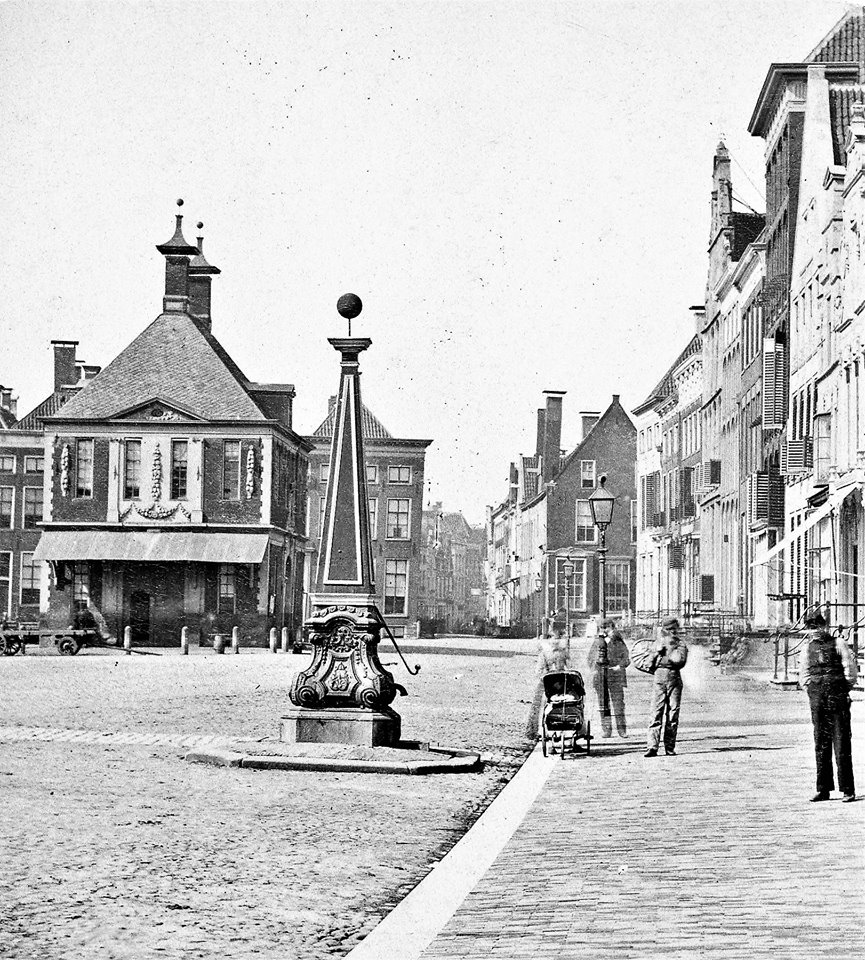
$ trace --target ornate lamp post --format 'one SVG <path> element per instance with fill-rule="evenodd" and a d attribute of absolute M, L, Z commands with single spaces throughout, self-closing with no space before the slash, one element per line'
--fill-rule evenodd
<path fill-rule="evenodd" d="M 601 620 L 606 617 L 606 592 L 605 573 L 606 551 L 606 530 L 611 522 L 616 498 L 611 492 L 606 489 L 606 475 L 601 475 L 598 488 L 589 496 L 589 503 L 593 522 L 600 532 L 599 555 L 599 601 Z"/>
<path fill-rule="evenodd" d="M 283 717 L 281 739 L 290 742 L 309 741 L 391 745 L 400 739 L 400 718 L 389 706 L 400 688 L 380 662 L 377 653 L 382 623 L 375 600 L 362 424 L 359 354 L 371 345 L 370 338 L 329 338 L 329 342 L 341 355 L 341 375 L 330 459 L 325 510 L 317 570 L 311 597 L 312 612 L 306 623 L 313 648 L 313 662 L 296 676 L 288 697 L 295 706 Z M 338 300 L 337 311 L 350 322 L 361 313 L 362 305 L 358 296 L 348 293 Z"/>
<path fill-rule="evenodd" d="M 568 554 L 565 558 L 562 568 L 564 576 L 565 621 L 565 632 L 569 645 L 570 639 L 569 608 L 569 585 L 575 569 L 572 558 Z"/>

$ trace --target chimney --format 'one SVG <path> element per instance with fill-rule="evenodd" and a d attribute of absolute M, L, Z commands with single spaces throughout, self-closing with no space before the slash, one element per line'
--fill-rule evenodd
<path fill-rule="evenodd" d="M 200 253 L 197 248 L 188 244 L 183 236 L 181 226 L 183 216 L 177 213 L 175 232 L 169 241 L 156 247 L 166 257 L 165 294 L 163 300 L 163 312 L 187 312 L 189 300 L 189 280 L 188 275 L 189 257 Z M 183 206 L 183 199 L 177 201 L 177 207 Z"/>
<path fill-rule="evenodd" d="M 544 419 L 543 462 L 542 478 L 545 483 L 551 479 L 558 471 L 560 461 L 559 454 L 561 443 L 562 409 L 562 399 L 566 391 L 545 390 L 544 394 L 546 398 L 546 407 Z"/>
<path fill-rule="evenodd" d="M 4 386 L 0 386 L 0 407 L 8 411 L 13 417 L 17 417 L 17 400 L 12 400 L 12 388 L 8 388 Z"/>
<path fill-rule="evenodd" d="M 54 392 L 58 391 L 61 387 L 75 385 L 79 380 L 76 359 L 76 349 L 79 342 L 73 341 L 51 340 L 54 351 Z"/>
<path fill-rule="evenodd" d="M 518 497 L 519 483 L 519 475 L 515 463 L 511 462 L 509 466 L 509 486 L 508 501 L 511 503 L 516 503 Z"/>
<path fill-rule="evenodd" d="M 592 411 L 580 411 L 579 416 L 581 420 L 581 441 L 584 440 L 590 431 L 598 421 L 601 415 L 600 412 Z"/>
<path fill-rule="evenodd" d="M 93 379 L 101 370 L 101 366 L 83 364 L 81 365 L 82 373 L 82 379 L 89 380 Z"/>
<path fill-rule="evenodd" d="M 705 326 L 706 315 L 705 304 L 697 304 L 689 308 L 693 318 L 693 334 L 700 334 Z"/>
<path fill-rule="evenodd" d="M 204 236 L 197 236 L 197 248 L 198 252 L 189 263 L 188 270 L 189 312 L 202 328 L 211 331 L 211 278 L 221 272 L 218 268 L 208 263 L 203 254 Z M 196 225 L 200 231 L 203 227 L 203 223 L 199 221 Z"/>
<path fill-rule="evenodd" d="M 545 426 L 545 410 L 541 408 L 537 410 L 537 429 L 535 455 L 539 460 L 543 455 L 544 434 Z"/>

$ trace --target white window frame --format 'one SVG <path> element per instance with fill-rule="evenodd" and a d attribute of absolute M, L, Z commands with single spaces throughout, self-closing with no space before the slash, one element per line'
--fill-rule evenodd
<path fill-rule="evenodd" d="M 639 534 L 639 502 L 637 498 L 632 498 L 630 501 L 630 521 L 631 543 L 636 544 Z"/>
<path fill-rule="evenodd" d="M 74 499 L 92 499 L 94 492 L 95 466 L 95 443 L 93 438 L 76 438 L 75 442 Z M 79 493 L 79 480 L 81 476 L 80 464 L 81 460 L 80 453 L 83 444 L 89 444 L 90 451 L 89 466 L 89 493 Z"/>
<path fill-rule="evenodd" d="M 396 558 L 385 558 L 385 567 L 383 587 L 383 592 L 384 612 L 385 616 L 400 617 L 408 617 L 410 563 L 408 559 Z M 403 611 L 399 613 L 387 610 L 387 600 L 388 596 L 387 592 L 388 564 L 404 564 L 405 572 L 405 582 L 404 605 Z M 394 576 L 400 575 L 395 571 L 391 574 Z M 397 594 L 390 595 L 396 599 Z"/>
<path fill-rule="evenodd" d="M 11 589 L 12 579 L 12 570 L 13 556 L 11 551 L 0 551 L 0 557 L 5 556 L 8 558 L 8 577 L 0 576 L 0 611 L 9 616 L 11 615 L 11 603 L 12 593 Z M 4 582 L 6 586 L 6 600 L 4 605 L 2 593 Z"/>
<path fill-rule="evenodd" d="M 7 454 L 0 454 L 0 463 L 6 459 L 10 460 L 12 465 L 11 468 L 4 468 L 0 465 L 0 473 L 15 473 L 17 470 L 17 458 L 15 455 Z"/>
<path fill-rule="evenodd" d="M 378 497 L 368 497 L 368 503 L 370 534 L 372 540 L 377 540 Z"/>
<path fill-rule="evenodd" d="M 221 466 L 220 479 L 221 481 L 219 501 L 227 503 L 237 503 L 242 501 L 242 486 L 241 482 L 243 454 L 243 445 L 241 440 L 234 438 L 227 438 L 222 440 L 221 459 Z M 226 476 L 228 475 L 226 455 L 226 448 L 228 444 L 237 444 L 238 451 L 236 473 L 237 497 L 226 496 Z"/>
<path fill-rule="evenodd" d="M 580 489 L 594 489 L 597 485 L 597 473 L 596 462 L 593 458 L 592 460 L 580 460 Z M 585 481 L 587 477 L 590 477 L 590 483 L 587 485 Z"/>
<path fill-rule="evenodd" d="M 237 605 L 237 573 L 235 564 L 220 564 L 218 573 L 217 594 L 217 615 L 225 613 L 236 614 Z M 229 610 L 223 606 L 223 598 L 231 598 L 231 609 Z M 230 585 L 230 592 L 223 593 L 223 582 Z"/>
<path fill-rule="evenodd" d="M 329 461 L 319 463 L 319 483 L 327 483 L 329 475 L 330 465 Z"/>
<path fill-rule="evenodd" d="M 19 586 L 18 599 L 20 605 L 33 606 L 39 606 L 41 598 L 41 561 L 33 561 L 34 551 L 25 551 L 20 554 L 19 569 Z M 35 602 L 29 602 L 25 603 L 23 599 L 24 581 L 25 557 L 31 557 L 30 564 L 34 572 L 35 580 L 35 589 L 37 593 L 37 598 Z M 29 589 L 33 589 L 32 585 Z"/>
<path fill-rule="evenodd" d="M 378 484 L 378 474 L 379 472 L 377 464 L 367 463 L 366 466 L 366 476 L 368 484 Z"/>
<path fill-rule="evenodd" d="M 44 455 L 26 455 L 24 458 L 24 473 L 44 473 Z M 41 467 L 36 467 L 31 469 L 28 465 L 28 461 L 41 461 L 42 465 Z"/>
<path fill-rule="evenodd" d="M 169 487 L 170 499 L 175 500 L 186 501 L 189 497 L 189 464 L 190 442 L 187 438 L 171 438 L 170 446 Z M 185 468 L 184 473 L 184 485 L 185 489 L 182 496 L 175 496 L 175 451 L 178 444 L 184 444 L 186 456 L 184 464 Z"/>
<path fill-rule="evenodd" d="M 8 527 L 0 525 L 0 530 L 7 529 L 15 529 L 16 492 L 15 486 L 5 485 L 0 485 L 0 491 L 7 490 L 12 490 L 12 495 L 10 507 L 9 523 Z"/>
<path fill-rule="evenodd" d="M 326 510 L 326 505 L 327 497 L 321 496 L 319 500 L 318 538 L 322 539 Z"/>
<path fill-rule="evenodd" d="M 140 500 L 141 496 L 143 465 L 143 441 L 139 438 L 132 437 L 124 439 L 123 444 L 122 488 L 124 501 Z M 139 452 L 138 469 L 138 495 L 133 497 L 127 495 L 127 481 L 128 445 L 131 443 L 137 443 Z"/>
<path fill-rule="evenodd" d="M 575 538 L 574 542 L 581 545 L 590 544 L 596 544 L 598 539 L 597 534 L 597 528 L 592 522 L 589 527 L 583 526 L 579 523 L 579 505 L 582 503 L 586 504 L 589 520 L 591 521 L 591 508 L 588 498 L 578 498 L 575 502 L 575 513 L 574 517 L 575 521 Z M 585 538 L 580 536 L 580 531 L 591 528 L 592 534 L 590 539 Z"/>
<path fill-rule="evenodd" d="M 26 523 L 27 515 L 27 495 L 26 491 L 30 490 L 34 490 L 41 494 L 43 499 L 41 512 L 36 517 L 37 521 L 41 521 L 44 516 L 44 488 L 40 486 L 29 485 L 22 488 L 22 504 L 21 529 L 39 529 L 38 524 L 28 528 Z"/>
<path fill-rule="evenodd" d="M 616 559 L 614 560 L 607 560 L 605 566 L 605 582 L 604 586 L 605 592 L 606 604 L 608 612 L 623 612 L 632 609 L 631 576 L 631 565 L 629 560 Z M 627 570 L 627 575 L 625 580 L 626 586 L 625 606 L 612 606 L 611 601 L 615 599 L 608 589 L 610 579 L 609 575 L 615 567 L 623 567 Z"/>
<path fill-rule="evenodd" d="M 387 502 L 386 525 L 385 531 L 387 540 L 407 541 L 411 539 L 412 502 L 411 498 L 401 498 L 388 498 Z M 407 520 L 404 536 L 392 536 L 390 533 L 390 526 L 389 519 L 391 514 L 390 505 L 393 502 L 405 502 L 408 504 L 407 511 Z"/>
<path fill-rule="evenodd" d="M 407 485 L 412 483 L 412 467 L 409 465 L 403 465 L 397 464 L 388 466 L 388 483 L 391 484 Z M 408 470 L 408 480 L 395 479 L 393 473 L 395 471 L 400 471 L 403 470 Z"/>
<path fill-rule="evenodd" d="M 582 590 L 577 604 L 577 597 L 568 590 L 568 601 L 569 613 L 578 613 L 587 610 L 587 586 L 586 582 L 587 576 L 586 570 L 587 564 L 585 556 L 569 560 L 575 567 L 572 580 L 576 581 L 577 567 L 582 570 Z M 566 556 L 557 556 L 555 571 L 555 607 L 557 611 L 564 607 L 564 591 L 559 592 L 559 579 L 565 577 L 562 568 L 564 563 L 569 561 Z"/>

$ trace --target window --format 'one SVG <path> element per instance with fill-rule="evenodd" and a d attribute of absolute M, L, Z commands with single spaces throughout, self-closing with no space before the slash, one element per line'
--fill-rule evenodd
<path fill-rule="evenodd" d="M 556 610 L 565 611 L 566 605 L 569 612 L 584 611 L 586 606 L 585 589 L 585 559 L 577 559 L 568 561 L 567 557 L 556 557 Z M 573 571 L 569 577 L 565 576 L 565 562 L 570 562 L 573 567 Z"/>
<path fill-rule="evenodd" d="M 240 441 L 223 441 L 223 472 L 222 499 L 239 501 L 240 497 Z"/>
<path fill-rule="evenodd" d="M 236 597 L 235 568 L 233 564 L 221 564 L 219 572 L 219 582 L 218 611 L 220 614 L 225 613 L 234 613 Z"/>
<path fill-rule="evenodd" d="M 392 634 L 395 639 L 400 640 L 405 638 L 405 625 L 395 625 L 389 628 Z"/>
<path fill-rule="evenodd" d="M 138 499 L 140 495 L 141 469 L 141 440 L 126 440 L 124 450 L 124 500 Z"/>
<path fill-rule="evenodd" d="M 367 464 L 366 469 L 367 483 L 372 484 L 378 483 L 378 467 L 374 464 Z"/>
<path fill-rule="evenodd" d="M 404 616 L 407 612 L 407 589 L 408 561 L 403 560 L 385 559 L 384 613 Z"/>
<path fill-rule="evenodd" d="M 24 528 L 36 528 L 38 523 L 42 520 L 43 512 L 43 487 L 24 487 L 24 511 L 23 524 Z"/>
<path fill-rule="evenodd" d="M 86 610 L 89 604 L 90 588 L 89 566 L 88 562 L 78 561 L 73 564 L 72 588 L 73 608 L 77 611 Z"/>
<path fill-rule="evenodd" d="M 411 483 L 411 467 L 407 466 L 388 466 L 388 483 L 408 484 Z"/>
<path fill-rule="evenodd" d="M 78 440 L 76 444 L 76 498 L 90 498 L 93 494 L 93 440 Z"/>
<path fill-rule="evenodd" d="M 630 499 L 630 514 L 631 536 L 631 542 L 636 544 L 638 537 L 638 501 L 635 499 Z"/>
<path fill-rule="evenodd" d="M 33 552 L 21 553 L 20 600 L 21 605 L 38 605 L 40 598 L 40 571 L 41 563 L 33 560 Z"/>
<path fill-rule="evenodd" d="M 7 455 L 0 455 L 0 472 L 15 472 L 16 462 L 15 456 Z"/>
<path fill-rule="evenodd" d="M 11 553 L 7 552 L 0 552 L 0 616 L 4 613 L 8 615 L 11 611 Z"/>
<path fill-rule="evenodd" d="M 596 529 L 593 523 L 589 500 L 576 500 L 576 530 L 575 543 L 596 543 Z"/>
<path fill-rule="evenodd" d="M 593 489 L 596 485 L 596 464 L 594 460 L 581 460 L 580 472 L 581 474 L 581 488 L 586 489 Z"/>
<path fill-rule="evenodd" d="M 170 498 L 174 500 L 181 500 L 187 498 L 188 442 L 183 440 L 172 441 L 171 448 L 171 489 Z"/>
<path fill-rule="evenodd" d="M 607 612 L 617 612 L 630 610 L 630 572 L 631 566 L 629 561 L 606 561 L 605 588 L 606 608 Z"/>
<path fill-rule="evenodd" d="M 320 497 L 318 527 L 318 534 L 320 538 L 323 534 L 323 530 L 325 518 L 326 501 L 326 497 Z"/>
<path fill-rule="evenodd" d="M 390 539 L 409 539 L 409 517 L 411 500 L 407 499 L 388 499 L 386 537 Z"/>
<path fill-rule="evenodd" d="M 14 491 L 14 487 L 0 487 L 0 528 L 11 528 L 13 517 Z"/>
<path fill-rule="evenodd" d="M 25 456 L 24 461 L 24 469 L 25 473 L 40 473 L 44 472 L 44 456 Z"/>
<path fill-rule="evenodd" d="M 370 535 L 372 540 L 377 540 L 377 506 L 378 502 L 377 498 L 369 498 L 368 502 L 369 506 L 369 513 Z"/>
<path fill-rule="evenodd" d="M 324 462 L 319 465 L 319 478 L 320 482 L 325 483 L 328 481 L 329 469 L 330 465 L 329 462 Z"/>

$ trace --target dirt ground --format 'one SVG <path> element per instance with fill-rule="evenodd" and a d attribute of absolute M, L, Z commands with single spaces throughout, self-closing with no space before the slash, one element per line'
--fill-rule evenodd
<path fill-rule="evenodd" d="M 391 648 L 382 647 L 382 658 L 411 695 L 397 703 L 406 737 L 479 750 L 487 761 L 482 773 L 421 777 L 257 771 L 209 767 L 185 762 L 182 739 L 274 736 L 292 674 L 307 658 L 246 650 L 236 657 L 207 654 L 126 657 L 112 653 L 1 658 L 2 705 L 0 709 L 0 957 L 47 960 L 170 957 L 278 957 L 311 960 L 342 956 L 423 877 L 466 830 L 514 773 L 526 748 L 523 733 L 536 669 L 530 642 L 443 637 L 408 649 L 407 659 L 422 666 L 419 676 L 409 678 Z"/>

